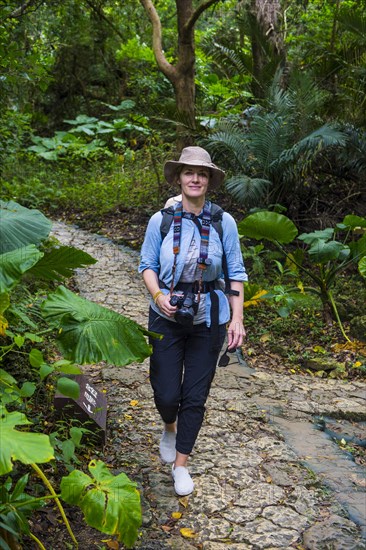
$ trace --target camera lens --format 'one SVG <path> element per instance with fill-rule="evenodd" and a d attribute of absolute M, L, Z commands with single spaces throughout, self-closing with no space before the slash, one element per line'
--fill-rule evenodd
<path fill-rule="evenodd" d="M 170 305 L 175 306 L 177 306 L 179 301 L 179 296 L 175 295 L 173 295 L 170 300 Z"/>
<path fill-rule="evenodd" d="M 174 317 L 177 322 L 182 325 L 186 327 L 189 327 L 193 325 L 193 316 L 194 316 L 193 312 L 191 308 L 187 309 L 186 308 L 182 308 L 176 312 Z"/>

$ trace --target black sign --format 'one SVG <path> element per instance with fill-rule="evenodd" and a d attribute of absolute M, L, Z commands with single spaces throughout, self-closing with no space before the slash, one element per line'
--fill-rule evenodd
<path fill-rule="evenodd" d="M 80 394 L 78 399 L 74 399 L 57 393 L 54 398 L 54 404 L 56 409 L 60 411 L 62 415 L 73 416 L 83 422 L 87 423 L 86 428 L 94 432 L 98 440 L 104 445 L 106 442 L 106 428 L 107 406 L 107 400 L 105 394 L 101 392 L 91 383 L 87 376 L 83 375 L 78 375 L 71 377 L 80 385 Z"/>

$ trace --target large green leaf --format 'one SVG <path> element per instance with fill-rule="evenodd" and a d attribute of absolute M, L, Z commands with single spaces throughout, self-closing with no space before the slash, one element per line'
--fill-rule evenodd
<path fill-rule="evenodd" d="M 342 261 L 346 259 L 349 255 L 350 251 L 349 247 L 337 241 L 332 241 L 326 242 L 322 240 L 319 240 L 314 242 L 308 252 L 311 260 L 315 263 L 320 264 L 324 264 L 332 260 L 338 260 Z"/>
<path fill-rule="evenodd" d="M 49 437 L 43 434 L 18 431 L 13 428 L 18 425 L 27 425 L 31 424 L 23 413 L 15 412 L 8 412 L 4 406 L 0 405 L 0 475 L 3 475 L 11 471 L 13 467 L 12 460 L 18 460 L 24 464 L 39 463 L 43 463 L 48 462 L 54 458 L 53 449 L 49 441 Z"/>
<path fill-rule="evenodd" d="M 46 218 L 39 210 L 26 208 L 13 201 L 7 202 L 0 200 L 0 253 L 6 252 L 20 248 L 30 244 L 37 245 L 47 238 L 50 232 L 52 225 L 51 221 Z"/>
<path fill-rule="evenodd" d="M 260 211 L 247 216 L 243 221 L 238 224 L 238 230 L 241 235 L 259 240 L 264 239 L 274 242 L 276 241 L 283 244 L 289 243 L 294 240 L 298 233 L 298 230 L 292 221 L 284 215 L 275 212 L 267 211 Z"/>
<path fill-rule="evenodd" d="M 363 257 L 360 261 L 358 265 L 358 270 L 362 277 L 366 279 L 366 257 Z"/>
<path fill-rule="evenodd" d="M 49 279 L 62 280 L 62 277 L 72 277 L 74 269 L 83 267 L 87 265 L 95 264 L 98 261 L 87 253 L 74 247 L 60 246 L 61 247 L 54 248 L 44 254 L 44 255 L 30 271 L 30 274 L 40 278 Z"/>
<path fill-rule="evenodd" d="M 124 473 L 114 476 L 102 461 L 92 460 L 88 467 L 91 477 L 81 471 L 75 470 L 61 480 L 61 496 L 67 503 L 80 506 L 84 514 L 87 524 L 105 533 L 112 535 L 118 535 L 119 539 L 126 547 L 131 548 L 134 544 L 138 535 L 138 530 L 141 524 L 141 513 L 140 496 L 135 483 L 131 482 Z"/>
<path fill-rule="evenodd" d="M 366 234 L 363 234 L 357 241 L 353 241 L 349 243 L 349 246 L 351 250 L 352 258 L 356 260 L 358 260 L 365 256 L 366 256 Z"/>
<path fill-rule="evenodd" d="M 366 218 L 354 215 L 346 215 L 342 222 L 344 225 L 353 229 L 358 228 L 366 228 Z"/>
<path fill-rule="evenodd" d="M 328 241 L 332 238 L 334 234 L 334 230 L 331 228 L 326 228 L 322 230 L 317 230 L 313 232 L 309 233 L 305 233 L 301 234 L 298 238 L 306 243 L 306 244 L 311 245 L 318 241 L 322 240 L 324 241 Z"/>
<path fill-rule="evenodd" d="M 61 285 L 55 293 L 49 295 L 42 305 L 42 311 L 45 318 L 60 328 L 58 339 L 61 349 L 65 357 L 78 364 L 93 363 L 104 361 L 111 364 L 123 366 L 134 361 L 141 362 L 151 354 L 151 348 L 144 337 L 147 331 L 133 321 L 115 312 L 76 295 Z"/>
<path fill-rule="evenodd" d="M 0 255 L 0 294 L 7 292 L 18 282 L 22 275 L 38 262 L 43 255 L 36 247 L 35 245 L 31 244 L 32 245 L 25 246 Z"/>

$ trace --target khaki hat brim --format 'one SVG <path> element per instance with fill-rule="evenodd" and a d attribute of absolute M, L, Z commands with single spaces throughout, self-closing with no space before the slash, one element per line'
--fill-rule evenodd
<path fill-rule="evenodd" d="M 212 163 L 208 163 L 201 161 L 196 162 L 193 160 L 188 163 L 184 163 L 179 161 L 167 161 L 164 166 L 164 175 L 168 183 L 172 184 L 177 183 L 177 172 L 179 168 L 185 165 L 194 166 L 201 166 L 210 169 L 210 179 L 209 184 L 211 188 L 217 187 L 223 183 L 225 176 L 225 172 Z"/>

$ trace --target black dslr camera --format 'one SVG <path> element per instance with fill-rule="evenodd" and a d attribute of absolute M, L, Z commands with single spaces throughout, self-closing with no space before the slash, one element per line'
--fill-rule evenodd
<path fill-rule="evenodd" d="M 188 327 L 192 325 L 194 316 L 197 312 L 198 308 L 198 302 L 195 294 L 191 292 L 187 292 L 186 294 L 182 295 L 173 295 L 170 300 L 170 304 L 178 308 L 174 316 L 175 320 L 180 324 Z"/>

